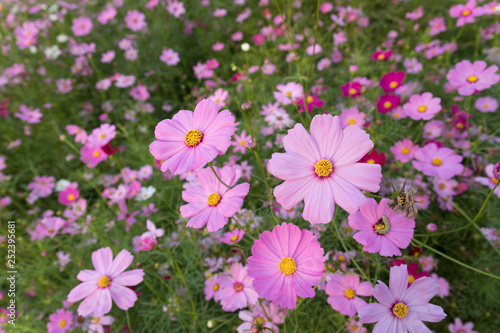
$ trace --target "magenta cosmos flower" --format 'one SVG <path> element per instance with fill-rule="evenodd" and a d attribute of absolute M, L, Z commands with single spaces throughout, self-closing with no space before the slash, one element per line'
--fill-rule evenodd
<path fill-rule="evenodd" d="M 441 307 L 433 304 L 429 304 L 430 299 L 436 295 L 438 291 L 438 285 L 434 280 L 428 277 L 424 277 L 417 280 L 408 287 L 408 274 L 406 264 L 390 268 L 390 274 L 389 289 L 383 281 L 378 281 L 378 283 L 372 291 L 372 295 L 381 303 L 372 303 L 358 309 L 359 318 L 361 323 L 377 323 L 374 328 L 373 333 L 385 333 L 389 332 L 408 333 L 430 333 L 433 332 L 423 324 L 423 321 L 432 322 L 439 322 L 447 316 Z"/>
<path fill-rule="evenodd" d="M 94 317 L 100 317 L 107 313 L 111 310 L 113 300 L 120 309 L 126 310 L 132 307 L 137 299 L 136 293 L 125 286 L 134 286 L 142 282 L 144 274 L 143 269 L 136 269 L 126 272 L 123 271 L 133 262 L 133 256 L 126 250 L 122 250 L 113 261 L 113 254 L 110 248 L 106 247 L 93 252 L 92 256 L 92 260 L 95 270 L 83 270 L 77 275 L 77 279 L 83 282 L 71 290 L 66 301 L 73 303 L 85 298 L 78 308 L 78 315 L 85 317 L 93 314 Z"/>
<path fill-rule="evenodd" d="M 332 219 L 336 203 L 351 214 L 367 201 L 361 190 L 377 192 L 382 177 L 380 164 L 357 163 L 361 158 L 372 149 L 374 145 L 368 134 L 357 126 L 351 125 L 342 130 L 339 117 L 328 115 L 316 115 L 311 122 L 311 135 L 306 131 L 302 124 L 298 124 L 284 137 L 283 142 L 286 153 L 274 153 L 268 165 L 270 172 L 276 177 L 286 181 L 275 188 L 274 193 L 278 203 L 286 209 L 291 209 L 304 199 L 303 218 L 312 223 L 329 223 Z"/>
<path fill-rule="evenodd" d="M 394 92 L 397 88 L 401 86 L 402 81 L 403 81 L 405 76 L 405 72 L 399 71 L 397 72 L 390 72 L 386 74 L 381 78 L 380 83 L 381 88 L 386 92 Z"/>
<path fill-rule="evenodd" d="M 236 263 L 232 265 L 228 276 L 224 275 L 219 275 L 220 290 L 218 294 L 223 310 L 230 312 L 247 307 L 249 304 L 253 305 L 257 303 L 259 298 L 257 293 L 252 286 L 252 278 L 249 277 L 247 273 L 247 267 L 243 267 L 241 263 Z"/>
<path fill-rule="evenodd" d="M 316 296 L 313 287 L 319 283 L 324 273 L 324 251 L 314 235 L 309 230 L 302 230 L 293 224 L 282 223 L 271 231 L 264 231 L 252 247 L 252 256 L 248 258 L 248 275 L 254 279 L 253 284 L 254 289 L 258 292 L 259 296 L 284 308 L 292 309 L 296 307 L 297 297 L 310 298 Z"/>
<path fill-rule="evenodd" d="M 487 63 L 483 61 L 476 61 L 472 64 L 469 60 L 464 60 L 456 64 L 455 68 L 451 69 L 447 74 L 447 78 L 451 86 L 457 89 L 459 94 L 463 96 L 467 96 L 471 95 L 477 91 L 481 91 L 489 88 L 500 81 L 500 75 L 496 74 L 498 70 L 498 66 L 494 65 L 487 68 Z"/>
<path fill-rule="evenodd" d="M 360 210 L 350 215 L 348 219 L 350 227 L 356 230 L 361 230 L 352 236 L 356 241 L 364 246 L 362 250 L 372 253 L 378 253 L 382 256 L 402 255 L 400 249 L 404 249 L 408 247 L 412 239 L 416 221 L 405 218 L 404 214 L 397 214 L 393 212 L 389 206 L 390 199 L 382 199 L 378 205 L 374 198 L 369 198 L 365 205 L 361 206 Z"/>
<path fill-rule="evenodd" d="M 387 94 L 380 97 L 377 102 L 377 109 L 379 112 L 384 114 L 393 110 L 401 104 L 401 100 L 399 96 L 395 95 L 387 95 Z"/>
<path fill-rule="evenodd" d="M 441 99 L 437 97 L 433 97 L 432 93 L 428 92 L 425 92 L 420 95 L 412 95 L 407 103 L 402 106 L 407 115 L 414 120 L 429 120 L 433 118 L 442 109 L 441 104 Z"/>
<path fill-rule="evenodd" d="M 338 311 L 343 315 L 351 317 L 355 316 L 358 308 L 367 305 L 367 302 L 356 296 L 371 296 L 372 285 L 367 281 L 360 283 L 359 275 L 349 275 L 333 274 L 331 279 L 327 282 L 325 290 L 326 294 L 329 295 L 328 300 L 327 300 L 334 310 Z"/>
<path fill-rule="evenodd" d="M 449 180 L 454 176 L 462 173 L 465 167 L 460 163 L 464 157 L 454 153 L 452 149 L 445 147 L 439 148 L 436 143 L 430 143 L 417 151 L 414 155 L 415 160 L 412 163 L 414 168 L 422 172 L 428 176 L 435 176 L 445 180 Z"/>
<path fill-rule="evenodd" d="M 228 218 L 234 215 L 242 205 L 244 199 L 248 193 L 250 187 L 249 183 L 242 183 L 230 189 L 220 183 L 213 173 L 211 169 L 203 169 L 198 172 L 198 180 L 201 186 L 193 186 L 182 192 L 182 197 L 188 204 L 181 206 L 180 210 L 182 218 L 190 218 L 187 224 L 188 227 L 198 228 L 202 228 L 206 225 L 209 232 L 217 231 L 228 223 Z M 232 167 L 225 167 L 220 170 L 214 166 L 215 170 L 223 182 L 229 186 L 233 186 L 237 182 L 236 173 Z"/>
<path fill-rule="evenodd" d="M 235 119 L 228 110 L 219 111 L 219 105 L 205 98 L 197 104 L 194 111 L 181 110 L 171 119 L 166 119 L 162 121 L 156 126 L 155 133 L 156 140 L 150 146 L 150 153 L 158 160 L 163 161 L 161 168 L 162 172 L 169 170 L 174 174 L 178 174 L 187 172 L 193 169 L 197 169 L 212 161 L 216 156 L 224 154 L 230 146 L 231 138 L 235 131 Z"/>

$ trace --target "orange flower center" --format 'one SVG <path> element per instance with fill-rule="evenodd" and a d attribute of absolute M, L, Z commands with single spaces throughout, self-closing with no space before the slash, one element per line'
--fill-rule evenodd
<path fill-rule="evenodd" d="M 237 283 L 235 286 L 235 290 L 237 291 L 241 291 L 243 289 L 243 285 L 241 283 Z"/>
<path fill-rule="evenodd" d="M 64 328 L 66 325 L 67 321 L 63 319 L 63 320 L 60 321 L 59 326 L 60 328 Z"/>
<path fill-rule="evenodd" d="M 463 10 L 461 14 L 463 15 L 461 16 L 467 16 L 471 14 L 471 11 L 466 9 L 467 10 Z"/>
<path fill-rule="evenodd" d="M 306 98 L 307 102 L 308 103 L 312 103 L 313 102 L 313 98 L 310 96 L 309 96 Z"/>
<path fill-rule="evenodd" d="M 93 152 L 93 157 L 97 157 L 96 158 L 100 156 L 101 152 L 100 154 L 100 151 L 97 150 Z"/>
<path fill-rule="evenodd" d="M 231 242 L 235 242 L 238 238 L 238 235 L 233 235 L 230 239 Z"/>
<path fill-rule="evenodd" d="M 386 58 L 385 57 L 384 54 L 379 54 L 377 57 L 378 60 L 382 60 Z"/>
<path fill-rule="evenodd" d="M 71 195 L 68 195 L 67 199 L 70 201 L 73 201 L 75 199 L 75 195 L 73 194 L 69 194 Z"/>
<path fill-rule="evenodd" d="M 351 125 L 356 124 L 356 120 L 351 118 L 352 119 L 349 119 L 347 123 L 349 124 L 347 125 Z"/>
<path fill-rule="evenodd" d="M 357 90 L 353 88 L 352 88 L 350 89 L 349 90 L 349 95 L 355 95 L 357 92 Z"/>
<path fill-rule="evenodd" d="M 411 284 L 415 281 L 415 279 L 413 275 L 409 275 L 408 279 L 408 283 Z"/>
<path fill-rule="evenodd" d="M 219 283 L 218 285 L 217 283 L 213 285 L 213 291 L 218 291 L 219 287 Z"/>

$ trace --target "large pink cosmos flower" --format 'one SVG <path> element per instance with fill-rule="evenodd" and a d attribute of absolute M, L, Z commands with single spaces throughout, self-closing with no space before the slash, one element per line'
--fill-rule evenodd
<path fill-rule="evenodd" d="M 405 218 L 404 214 L 397 214 L 393 212 L 389 206 L 390 199 L 382 199 L 378 205 L 374 198 L 369 198 L 366 203 L 360 207 L 360 210 L 349 216 L 349 226 L 356 230 L 360 230 L 353 237 L 356 241 L 364 246 L 362 250 L 372 253 L 378 253 L 382 256 L 402 255 L 400 249 L 404 249 L 408 247 L 412 239 L 416 221 Z"/>
<path fill-rule="evenodd" d="M 162 121 L 156 126 L 155 133 L 156 140 L 149 147 L 152 155 L 158 160 L 163 160 L 161 167 L 162 172 L 169 170 L 174 174 L 178 174 L 187 172 L 193 169 L 197 169 L 212 161 L 216 156 L 224 154 L 230 146 L 231 138 L 235 131 L 235 119 L 228 110 L 224 110 L 219 113 L 219 105 L 205 98 L 197 104 L 194 111 L 181 110 L 171 119 L 166 119 Z"/>
<path fill-rule="evenodd" d="M 241 207 L 250 187 L 249 183 L 242 183 L 230 189 L 220 183 L 213 173 L 211 169 L 203 169 L 198 172 L 198 180 L 201 186 L 193 186 L 182 192 L 182 197 L 188 204 L 181 206 L 180 210 L 182 218 L 190 218 L 187 224 L 188 227 L 201 228 L 206 225 L 209 232 L 217 231 L 228 223 L 228 218 L 234 215 L 237 211 Z M 236 173 L 232 167 L 225 167 L 220 170 L 214 166 L 215 170 L 223 182 L 229 186 L 233 186 L 237 180 Z"/>
<path fill-rule="evenodd" d="M 438 285 L 434 280 L 428 277 L 424 277 L 417 280 L 408 287 L 408 274 L 406 265 L 401 265 L 390 268 L 390 274 L 389 289 L 383 281 L 378 281 L 378 283 L 372 291 L 372 295 L 381 303 L 372 303 L 358 309 L 359 318 L 361 323 L 377 323 L 373 329 L 373 333 L 385 333 L 389 332 L 408 333 L 430 333 L 433 332 L 423 324 L 423 321 L 432 322 L 439 322 L 447 316 L 441 307 L 433 304 L 429 304 L 430 299 L 436 295 L 438 291 Z"/>
<path fill-rule="evenodd" d="M 297 297 L 308 298 L 316 296 L 313 287 L 319 283 L 324 272 L 324 251 L 314 235 L 309 230 L 302 230 L 293 224 L 282 223 L 271 231 L 264 231 L 252 247 L 252 256 L 248 258 L 248 275 L 254 279 L 253 284 L 254 289 L 258 292 L 259 296 L 284 308 L 292 309 L 296 307 Z"/>
<path fill-rule="evenodd" d="M 449 180 L 454 176 L 462 173 L 465 167 L 460 163 L 464 157 L 454 153 L 452 149 L 445 147 L 439 148 L 436 143 L 430 143 L 417 151 L 414 156 L 415 159 L 412 163 L 413 167 L 428 176 L 435 176 L 445 180 Z"/>
<path fill-rule="evenodd" d="M 496 74 L 498 70 L 498 66 L 494 65 L 487 68 L 487 63 L 483 61 L 476 61 L 472 64 L 469 60 L 464 60 L 456 64 L 455 68 L 451 69 L 447 74 L 447 78 L 451 86 L 457 89 L 459 94 L 463 96 L 467 96 L 471 95 L 477 91 L 481 91 L 490 88 L 491 86 L 500 82 L 500 75 Z"/>
<path fill-rule="evenodd" d="M 236 263 L 232 265 L 228 276 L 222 275 L 219 276 L 220 290 L 218 294 L 223 310 L 230 312 L 247 307 L 249 304 L 253 305 L 257 303 L 259 298 L 257 293 L 252 286 L 252 279 L 247 274 L 247 267 L 243 267 L 241 263 Z"/>
<path fill-rule="evenodd" d="M 351 317 L 355 316 L 358 308 L 367 305 L 367 302 L 356 296 L 358 295 L 363 296 L 371 296 L 371 292 L 372 286 L 369 281 L 365 281 L 360 283 L 360 279 L 358 275 L 351 275 L 333 274 L 331 279 L 326 283 L 325 292 L 329 296 L 327 302 L 331 305 L 334 310 L 338 311 L 343 315 Z"/>
<path fill-rule="evenodd" d="M 342 130 L 339 117 L 328 115 L 316 115 L 311 122 L 311 135 L 306 131 L 302 124 L 298 124 L 283 138 L 283 143 L 286 153 L 274 153 L 269 163 L 269 170 L 276 177 L 286 181 L 275 188 L 274 194 L 279 204 L 288 210 L 304 200 L 303 218 L 312 223 L 329 223 L 332 219 L 336 203 L 351 214 L 367 201 L 361 190 L 377 192 L 382 177 L 381 166 L 377 164 L 357 163 L 362 157 L 372 149 L 374 145 L 368 134 L 357 126 L 351 125 Z"/>
<path fill-rule="evenodd" d="M 77 279 L 83 282 L 71 290 L 66 301 L 73 303 L 85 298 L 78 308 L 78 315 L 86 317 L 93 313 L 93 317 L 100 317 L 107 313 L 111 310 L 113 300 L 120 309 L 126 310 L 132 307 L 137 299 L 136 293 L 125 286 L 134 286 L 142 282 L 144 274 L 143 269 L 136 269 L 126 272 L 122 272 L 133 262 L 133 256 L 126 250 L 122 250 L 113 261 L 113 254 L 110 248 L 106 247 L 93 252 L 92 256 L 92 260 L 95 270 L 83 270 L 77 275 Z"/>

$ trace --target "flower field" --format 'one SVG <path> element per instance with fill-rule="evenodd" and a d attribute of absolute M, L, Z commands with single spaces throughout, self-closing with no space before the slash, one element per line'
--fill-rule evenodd
<path fill-rule="evenodd" d="M 216 0 L 82 1 L 4 0 L 0 3 L 0 242 L 2 278 L 0 282 L 0 332 L 250 332 L 465 333 L 500 332 L 500 108 L 500 2 L 488 0 L 335 0 Z"/>

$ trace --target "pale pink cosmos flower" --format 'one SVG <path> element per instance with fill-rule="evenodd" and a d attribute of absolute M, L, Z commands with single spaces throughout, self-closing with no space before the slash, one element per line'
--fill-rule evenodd
<path fill-rule="evenodd" d="M 104 325 L 105 326 L 110 326 L 115 321 L 114 317 L 107 315 L 106 316 L 98 317 L 93 317 L 88 324 L 84 325 L 84 327 L 87 327 L 89 333 L 104 333 L 105 331 Z"/>
<path fill-rule="evenodd" d="M 67 298 L 68 302 L 74 303 L 86 298 L 79 306 L 77 311 L 80 316 L 86 317 L 90 315 L 96 317 L 100 317 L 108 313 L 111 309 L 113 300 L 120 309 L 127 310 L 133 306 L 137 299 L 136 292 L 126 287 L 137 285 L 143 281 L 144 271 L 141 269 L 136 269 L 126 272 L 123 271 L 130 266 L 134 258 L 128 250 L 122 250 L 113 260 L 113 254 L 110 248 L 106 247 L 98 250 L 92 253 L 92 262 L 95 270 L 84 270 L 79 273 L 76 278 L 83 282 L 71 290 Z"/>
<path fill-rule="evenodd" d="M 286 209 L 291 209 L 304 199 L 303 218 L 313 224 L 318 223 L 327 223 L 332 220 L 335 207 L 334 202 L 348 212 L 353 213 L 366 202 L 366 197 L 360 190 L 377 192 L 382 177 L 381 166 L 377 164 L 359 163 L 360 159 L 368 153 L 374 146 L 368 134 L 357 126 L 352 126 L 342 129 L 339 116 L 323 115 L 316 115 L 311 122 L 311 135 L 306 131 L 302 124 L 298 124 L 284 137 L 283 142 L 286 153 L 274 153 L 268 164 L 269 171 L 276 177 L 286 181 L 274 189 L 274 194 L 278 202 Z"/>
<path fill-rule="evenodd" d="M 72 327 L 73 321 L 73 313 L 64 309 L 59 309 L 55 311 L 57 312 L 50 315 L 49 318 L 50 321 L 47 323 L 47 327 L 48 333 L 64 333 Z"/>
<path fill-rule="evenodd" d="M 231 141 L 231 145 L 235 146 L 233 147 L 233 153 L 242 152 L 240 153 L 245 154 L 246 150 L 248 147 L 249 142 L 251 141 L 251 137 L 250 135 L 246 136 L 246 130 L 243 130 L 240 135 L 234 134 L 235 141 Z"/>
<path fill-rule="evenodd" d="M 494 173 L 494 169 L 495 165 L 492 164 L 488 164 L 485 168 L 484 172 L 486 176 L 487 177 L 476 177 L 475 176 L 474 181 L 488 187 L 491 190 L 497 186 L 495 192 L 494 190 L 494 194 L 496 194 L 500 199 L 500 184 L 498 187 L 497 185 L 499 181 L 495 176 Z"/>
<path fill-rule="evenodd" d="M 150 95 L 147 89 L 147 87 L 141 84 L 138 84 L 138 85 L 130 90 L 129 95 L 135 99 L 138 100 L 143 101 L 147 101 L 145 100 L 149 99 Z"/>
<path fill-rule="evenodd" d="M 216 103 L 221 107 L 225 107 L 226 105 L 226 98 L 227 100 L 229 96 L 229 92 L 228 91 L 221 88 L 220 88 L 216 90 L 212 96 L 211 94 L 208 98 Z"/>
<path fill-rule="evenodd" d="M 278 84 L 276 87 L 278 91 L 272 92 L 276 100 L 284 105 L 289 105 L 293 103 L 298 101 L 299 99 L 303 97 L 303 87 L 299 84 L 294 82 L 290 82 L 286 84 Z"/>
<path fill-rule="evenodd" d="M 94 147 L 101 147 L 105 145 L 111 141 L 116 135 L 116 126 L 105 123 L 99 127 L 93 130 L 91 134 L 87 137 L 87 144 Z"/>
<path fill-rule="evenodd" d="M 446 315 L 441 307 L 433 304 L 429 304 L 430 299 L 436 295 L 438 291 L 438 286 L 430 277 L 423 277 L 416 280 L 408 288 L 408 273 L 406 265 L 392 266 L 390 270 L 389 287 L 380 280 L 372 291 L 372 295 L 381 303 L 372 303 L 358 309 L 359 318 L 361 323 L 377 323 L 373 329 L 373 333 L 385 333 L 389 332 L 408 333 L 431 333 L 432 331 L 423 324 L 423 321 L 430 322 L 438 322 L 444 319 Z"/>
<path fill-rule="evenodd" d="M 449 284 L 444 278 L 440 277 L 435 273 L 432 273 L 430 277 L 437 283 L 439 287 L 437 295 L 442 298 L 449 296 L 450 291 L 449 290 Z"/>
<path fill-rule="evenodd" d="M 476 61 L 472 63 L 466 59 L 456 64 L 455 68 L 451 69 L 447 74 L 447 78 L 451 86 L 457 89 L 459 94 L 463 96 L 469 96 L 473 94 L 477 91 L 482 91 L 491 87 L 491 86 L 500 82 L 500 75 L 496 74 L 498 70 L 498 66 L 494 65 L 487 68 L 487 63 L 483 61 Z"/>
<path fill-rule="evenodd" d="M 360 112 L 357 107 L 353 106 L 355 107 L 344 109 L 340 115 L 340 120 L 342 128 L 346 128 L 348 126 L 352 125 L 356 125 L 360 127 L 361 128 L 363 128 L 365 121 L 366 114 L 364 112 Z"/>
<path fill-rule="evenodd" d="M 478 333 L 477 331 L 473 330 L 474 326 L 475 325 L 471 322 L 463 323 L 462 322 L 460 318 L 455 318 L 455 319 L 454 323 L 450 323 L 448 327 L 450 333 Z"/>
<path fill-rule="evenodd" d="M 87 134 L 84 130 L 79 127 L 75 125 L 67 125 L 66 128 L 67 133 L 70 135 L 75 135 L 75 142 L 82 143 L 80 144 L 85 144 L 85 143 L 87 139 Z"/>
<path fill-rule="evenodd" d="M 437 97 L 433 97 L 432 93 L 428 92 L 425 92 L 420 95 L 414 95 L 410 97 L 409 101 L 402 106 L 408 116 L 414 120 L 429 120 L 433 118 L 442 108 L 440 103 L 441 99 Z"/>
<path fill-rule="evenodd" d="M 205 286 L 204 290 L 205 296 L 206 301 L 208 301 L 214 297 L 214 301 L 219 301 L 220 299 L 220 294 L 219 296 L 220 288 L 219 276 L 220 275 L 216 274 L 205 280 Z"/>
<path fill-rule="evenodd" d="M 145 14 L 142 13 L 136 10 L 129 10 L 128 12 L 127 10 L 127 14 L 125 17 L 125 22 L 128 28 L 132 30 L 133 31 L 139 31 L 147 27 L 147 23 L 145 21 Z"/>
<path fill-rule="evenodd" d="M 397 160 L 403 163 L 409 162 L 414 156 L 414 154 L 418 149 L 419 147 L 413 144 L 413 142 L 409 139 L 403 139 L 403 140 L 396 142 L 390 149 L 396 159 Z"/>
<path fill-rule="evenodd" d="M 155 132 L 155 136 L 157 140 L 150 144 L 150 153 L 158 160 L 163 161 L 161 167 L 162 172 L 169 170 L 175 174 L 179 174 L 187 172 L 193 169 L 197 169 L 212 161 L 216 156 L 224 154 L 230 146 L 231 137 L 235 130 L 235 117 L 227 110 L 219 111 L 220 106 L 206 98 L 197 104 L 194 111 L 181 110 L 170 119 L 163 120 L 156 127 Z"/>
<path fill-rule="evenodd" d="M 160 60 L 167 64 L 169 66 L 173 66 L 177 65 L 180 61 L 180 58 L 178 53 L 171 49 L 168 49 L 164 47 L 164 48 L 161 55 L 160 56 Z"/>
<path fill-rule="evenodd" d="M 72 29 L 75 36 L 84 36 L 89 34 L 92 29 L 93 25 L 91 19 L 86 17 L 81 17 L 73 19 L 72 25 Z"/>
<path fill-rule="evenodd" d="M 480 8 L 476 7 L 476 0 L 470 0 L 464 5 L 460 4 L 452 6 L 449 11 L 450 16 L 454 18 L 458 18 L 456 25 L 457 27 L 465 25 L 467 23 L 471 23 L 475 22 L 475 16 L 481 15 L 482 12 Z"/>
<path fill-rule="evenodd" d="M 107 7 L 109 8 L 107 8 L 100 13 L 97 18 L 98 22 L 99 22 L 104 25 L 108 23 L 110 21 L 116 16 L 117 12 L 115 8 L 110 6 Z"/>
<path fill-rule="evenodd" d="M 488 112 L 495 112 L 498 108 L 498 102 L 495 98 L 488 96 L 484 97 L 482 97 L 477 99 L 475 106 L 478 110 L 485 113 Z"/>
<path fill-rule="evenodd" d="M 292 309 L 296 307 L 298 296 L 302 298 L 310 298 L 315 296 L 314 286 L 318 284 L 324 274 L 324 251 L 317 239 L 309 230 L 301 229 L 292 223 L 283 223 L 273 228 L 272 232 L 264 231 L 254 243 L 252 247 L 252 255 L 248 259 L 248 273 L 250 277 L 254 278 L 253 285 L 260 297 L 284 308 Z"/>
<path fill-rule="evenodd" d="M 188 204 L 181 206 L 180 210 L 182 218 L 190 218 L 187 224 L 188 227 L 198 228 L 202 228 L 206 225 L 209 232 L 213 232 L 218 230 L 228 223 L 228 218 L 233 216 L 241 207 L 250 187 L 249 183 L 242 183 L 230 189 L 220 183 L 210 168 L 199 170 L 197 174 L 200 186 L 193 186 L 182 192 L 182 197 Z M 233 186 L 237 180 L 235 170 L 231 167 L 225 167 L 221 169 L 214 167 L 220 179 L 228 186 Z"/>
<path fill-rule="evenodd" d="M 113 49 L 102 54 L 101 61 L 103 63 L 110 63 L 115 57 L 115 52 Z"/>
<path fill-rule="evenodd" d="M 176 0 L 171 0 L 173 1 L 169 1 L 167 7 L 166 6 L 167 11 L 175 17 L 178 18 L 185 13 L 184 3 Z"/>
<path fill-rule="evenodd" d="M 368 281 L 360 282 L 360 279 L 358 275 L 349 275 L 333 274 L 326 284 L 325 293 L 329 296 L 327 301 L 331 305 L 333 309 L 340 312 L 340 314 L 352 317 L 356 315 L 358 308 L 367 305 L 367 302 L 356 296 L 371 296 L 372 285 Z"/>
<path fill-rule="evenodd" d="M 241 263 L 236 263 L 231 266 L 229 273 L 229 276 L 225 275 L 219 275 L 220 291 L 218 296 L 219 296 L 223 311 L 233 312 L 233 311 L 244 308 L 250 305 L 257 304 L 259 296 L 252 286 L 253 279 L 248 276 L 247 271 L 247 267 L 243 267 Z"/>
<path fill-rule="evenodd" d="M 107 159 L 107 154 L 99 147 L 97 147 L 89 145 L 86 145 L 81 148 L 80 154 L 81 152 L 81 161 L 87 165 L 87 167 L 91 168 L 95 167 L 98 163 Z"/>
<path fill-rule="evenodd" d="M 429 35 L 433 36 L 438 34 L 447 30 L 446 25 L 444 18 L 445 17 L 438 17 L 431 19 L 429 22 L 431 29 L 429 33 Z"/>
<path fill-rule="evenodd" d="M 389 206 L 390 200 L 383 198 L 378 205 L 374 198 L 369 198 L 365 204 L 361 206 L 359 211 L 349 215 L 349 226 L 354 229 L 359 231 L 352 237 L 359 243 L 363 245 L 363 250 L 372 253 L 378 253 L 382 256 L 387 256 L 402 255 L 400 249 L 404 249 L 408 247 L 412 239 L 416 221 L 405 218 L 404 214 L 395 214 Z"/>
<path fill-rule="evenodd" d="M 70 92 L 72 89 L 72 80 L 70 79 L 61 79 L 63 78 L 56 80 L 57 92 L 60 93 L 64 94 Z"/>
<path fill-rule="evenodd" d="M 23 104 L 23 105 L 19 106 L 19 111 L 21 112 L 16 112 L 14 115 L 15 117 L 20 119 L 28 123 L 28 124 L 32 124 L 39 123 L 43 115 L 38 108 L 34 109 Z"/>
<path fill-rule="evenodd" d="M 31 190 L 33 194 L 40 198 L 43 198 L 49 196 L 53 191 L 55 187 L 55 177 L 49 176 L 35 176 L 32 183 L 28 184 L 27 188 Z"/>
<path fill-rule="evenodd" d="M 223 237 L 219 238 L 219 241 L 223 243 L 230 244 L 234 244 L 239 242 L 243 237 L 245 233 L 245 231 L 240 229 L 233 229 L 235 230 L 224 233 Z"/>
<path fill-rule="evenodd" d="M 439 148 L 436 143 L 430 143 L 419 149 L 414 155 L 415 160 L 412 163 L 414 168 L 428 176 L 436 176 L 442 179 L 448 180 L 454 176 L 462 173 L 465 167 L 460 163 L 463 159 L 463 157 L 455 153 L 451 148 L 444 147 Z"/>

